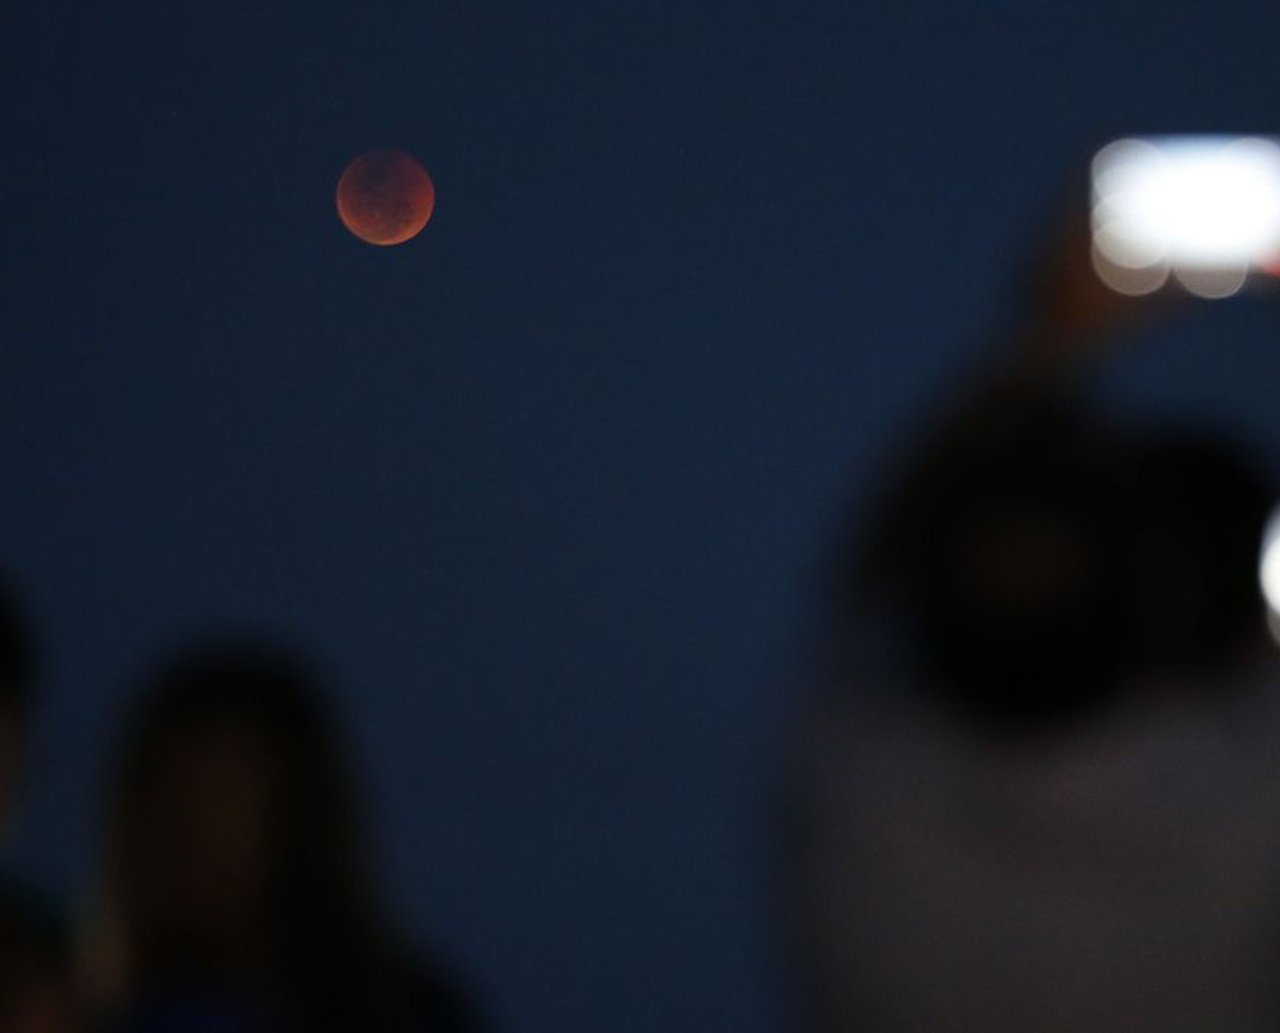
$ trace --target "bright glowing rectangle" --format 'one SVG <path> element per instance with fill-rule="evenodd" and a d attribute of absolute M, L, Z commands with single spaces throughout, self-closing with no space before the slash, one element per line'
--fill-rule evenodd
<path fill-rule="evenodd" d="M 1092 172 L 1094 261 L 1101 277 L 1115 289 L 1132 294 L 1148 293 L 1162 285 L 1171 273 L 1195 293 L 1215 298 L 1237 292 L 1253 269 L 1275 270 L 1280 264 L 1280 141 L 1264 136 L 1167 136 L 1123 139 L 1106 146 L 1094 158 Z"/>

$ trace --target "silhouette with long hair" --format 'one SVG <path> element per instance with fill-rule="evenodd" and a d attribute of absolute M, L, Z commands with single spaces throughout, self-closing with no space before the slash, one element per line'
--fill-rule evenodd
<path fill-rule="evenodd" d="M 469 1002 L 450 979 L 413 963 L 379 913 L 360 829 L 360 814 L 332 720 L 322 702 L 320 674 L 298 656 L 260 641 L 200 643 L 169 659 L 151 678 L 128 735 L 115 785 L 99 941 L 91 950 L 90 969 L 103 1012 L 123 1031 L 190 1030 L 409 1033 L 460 1033 L 478 1028 Z"/>

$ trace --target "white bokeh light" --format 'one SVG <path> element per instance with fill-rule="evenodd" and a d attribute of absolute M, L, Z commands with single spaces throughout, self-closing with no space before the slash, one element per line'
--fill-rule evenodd
<path fill-rule="evenodd" d="M 1242 289 L 1252 267 L 1270 267 L 1280 251 L 1280 143 L 1263 137 L 1187 136 L 1120 140 L 1100 150 L 1093 162 L 1093 223 L 1096 268 L 1105 282 L 1122 293 L 1145 293 L 1162 283 L 1170 269 L 1190 291 L 1205 297 L 1226 297 Z"/>
<path fill-rule="evenodd" d="M 1113 261 L 1095 241 L 1092 257 L 1094 268 L 1099 277 L 1110 289 L 1124 295 L 1137 296 L 1153 293 L 1163 286 L 1169 276 L 1169 268 L 1162 260 L 1145 266 L 1124 264 Z"/>
<path fill-rule="evenodd" d="M 1259 569 L 1259 578 L 1262 591 L 1269 612 L 1273 618 L 1280 616 L 1280 506 L 1273 513 L 1267 524 L 1263 537 L 1260 554 Z"/>
<path fill-rule="evenodd" d="M 1199 267 L 1193 266 L 1181 268 L 1176 273 L 1178 281 L 1191 293 L 1203 298 L 1218 299 L 1229 297 L 1239 293 L 1244 287 L 1249 277 L 1249 266 L 1239 265 L 1233 268 L 1225 265 L 1217 267 Z"/>

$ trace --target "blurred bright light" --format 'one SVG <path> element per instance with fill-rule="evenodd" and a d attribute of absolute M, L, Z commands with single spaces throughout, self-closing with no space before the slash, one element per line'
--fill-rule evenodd
<path fill-rule="evenodd" d="M 1138 296 L 1152 293 L 1162 287 L 1168 278 L 1170 268 L 1162 261 L 1157 261 L 1145 266 L 1133 266 L 1112 261 L 1095 241 L 1092 257 L 1095 270 L 1102 281 L 1110 288 L 1119 293 L 1132 296 Z"/>
<path fill-rule="evenodd" d="M 1269 612 L 1274 616 L 1280 615 L 1280 509 L 1277 509 L 1270 519 L 1264 532 L 1260 556 L 1259 577 L 1262 590 Z"/>
<path fill-rule="evenodd" d="M 1176 273 L 1177 279 L 1190 292 L 1200 297 L 1212 299 L 1226 298 L 1238 293 L 1246 284 L 1250 270 L 1246 264 L 1235 267 L 1204 268 L 1190 267 L 1179 269 Z"/>
<path fill-rule="evenodd" d="M 1120 140 L 1100 150 L 1093 162 L 1093 225 L 1096 268 L 1105 282 L 1124 293 L 1146 293 L 1163 283 L 1170 267 L 1189 290 L 1205 297 L 1225 297 L 1240 291 L 1252 267 L 1272 267 L 1280 258 L 1280 143 L 1260 137 L 1187 136 Z M 1135 277 L 1124 271 L 1144 273 Z"/>

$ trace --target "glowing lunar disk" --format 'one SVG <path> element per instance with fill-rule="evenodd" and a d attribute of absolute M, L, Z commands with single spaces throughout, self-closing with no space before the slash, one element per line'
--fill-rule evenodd
<path fill-rule="evenodd" d="M 385 149 L 367 152 L 354 159 L 343 172 L 338 182 L 336 199 L 339 216 L 348 230 L 362 240 L 375 245 L 393 245 L 402 243 L 417 235 L 426 225 L 433 211 L 435 196 L 433 183 L 425 168 L 413 157 L 401 151 Z"/>

